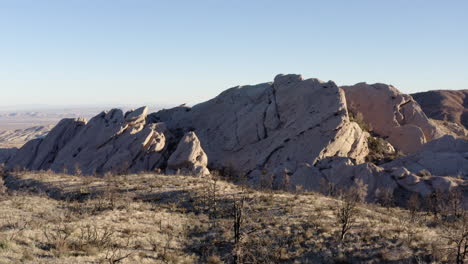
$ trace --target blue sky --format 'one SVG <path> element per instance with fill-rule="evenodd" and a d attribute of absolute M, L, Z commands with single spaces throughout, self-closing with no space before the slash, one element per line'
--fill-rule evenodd
<path fill-rule="evenodd" d="M 390 83 L 406 93 L 436 89 L 468 89 L 468 1 L 392 0 L 294 1 L 254 0 L 244 1 L 198 0 L 186 1 L 126 0 L 42 0 L 0 0 L 0 104 L 22 107 L 29 105 L 164 104 L 196 103 L 213 97 L 229 87 L 271 81 L 277 73 L 302 73 L 304 77 L 335 81 L 338 85 L 351 84 L 363 81 Z"/>

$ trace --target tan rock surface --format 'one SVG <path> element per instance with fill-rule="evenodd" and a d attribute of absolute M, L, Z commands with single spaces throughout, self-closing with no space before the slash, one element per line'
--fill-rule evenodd
<path fill-rule="evenodd" d="M 365 83 L 359 83 L 352 86 L 342 86 L 345 92 L 349 111 L 356 113 L 362 113 L 365 122 L 371 125 L 374 132 L 387 139 L 396 149 L 406 153 L 413 153 L 420 149 L 424 143 L 444 135 L 425 115 L 417 103 L 413 100 L 411 96 L 400 93 L 395 87 L 383 84 L 377 84 L 369 85 Z"/>
<path fill-rule="evenodd" d="M 188 132 L 180 141 L 175 151 L 171 155 L 167 163 L 167 168 L 174 171 L 178 171 L 179 170 L 194 174 L 196 175 L 205 176 L 210 174 L 207 168 L 208 161 L 208 157 L 201 147 L 200 142 L 198 138 L 194 132 Z"/>
<path fill-rule="evenodd" d="M 292 174 L 300 163 L 313 164 L 320 159 L 331 156 L 351 157 L 362 163 L 367 153 L 367 133 L 363 132 L 359 126 L 349 121 L 344 94 L 333 82 L 323 82 L 317 79 L 304 79 L 299 75 L 278 75 L 272 83 L 265 83 L 252 86 L 235 87 L 225 91 L 215 98 L 192 107 L 181 107 L 161 111 L 152 115 L 147 119 L 166 123 L 170 130 L 194 130 L 209 158 L 209 167 L 219 170 L 230 169 L 254 177 L 266 171 L 270 175 L 287 168 Z"/>

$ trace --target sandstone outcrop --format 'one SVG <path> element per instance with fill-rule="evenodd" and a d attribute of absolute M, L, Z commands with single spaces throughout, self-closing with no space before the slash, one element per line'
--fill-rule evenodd
<path fill-rule="evenodd" d="M 87 122 L 82 119 L 63 119 L 45 138 L 30 141 L 18 151 L 17 155 L 7 163 L 10 168 L 17 167 L 35 170 L 46 170 L 74 172 L 78 170 L 85 174 L 103 173 L 108 171 L 115 172 L 151 170 L 155 166 L 165 162 L 162 152 L 166 143 L 164 132 L 166 127 L 162 124 L 144 124 L 148 109 L 144 107 L 133 111 L 128 112 L 124 115 L 121 110 L 115 109 L 108 112 L 103 112 Z"/>
<path fill-rule="evenodd" d="M 365 122 L 370 125 L 375 133 L 382 137 L 386 138 L 396 149 L 405 153 L 413 153 L 419 150 L 423 144 L 434 139 L 442 136 L 443 132 L 434 124 L 428 119 L 417 103 L 413 100 L 411 96 L 400 93 L 396 88 L 390 85 L 382 84 L 377 84 L 369 85 L 365 83 L 359 83 L 352 86 L 344 86 L 342 87 L 345 92 L 349 111 L 362 114 Z"/>
<path fill-rule="evenodd" d="M 63 119 L 52 129 L 46 137 L 32 140 L 25 144 L 9 162 L 9 163 L 20 168 L 27 168 L 32 170 L 47 169 L 53 162 L 58 151 L 64 147 L 80 130 L 85 125 L 85 121 L 82 119 Z"/>
<path fill-rule="evenodd" d="M 160 169 L 170 173 L 180 172 L 189 174 L 208 175 L 210 169 L 233 173 L 237 176 L 246 176 L 251 184 L 277 189 L 293 190 L 300 189 L 320 191 L 326 186 L 341 186 L 348 187 L 360 180 L 367 186 L 367 201 L 377 200 L 379 191 L 388 190 L 401 197 L 411 193 L 417 193 L 424 196 L 436 191 L 446 191 L 467 186 L 468 168 L 468 144 L 466 140 L 443 135 L 443 131 L 423 113 L 420 107 L 410 96 L 402 94 L 394 87 L 382 84 L 367 85 L 363 83 L 341 88 L 331 81 L 325 82 L 315 79 L 304 79 L 299 75 L 277 75 L 273 82 L 249 86 L 240 86 L 228 89 L 209 101 L 190 107 L 182 106 L 148 114 L 148 108 L 144 107 L 124 113 L 119 108 L 100 113 L 88 122 L 82 119 L 63 119 L 46 137 L 29 141 L 15 154 L 9 154 L 5 160 L 9 169 L 17 167 L 35 170 L 46 170 L 76 172 L 91 174 L 138 172 Z M 370 133 L 364 131 L 357 119 L 350 119 L 348 109 L 355 114 L 361 113 L 364 121 L 372 127 Z M 389 157 L 396 158 L 395 149 L 409 155 L 387 162 Z M 372 155 L 380 161 L 376 164 L 364 162 Z"/>
<path fill-rule="evenodd" d="M 317 79 L 303 80 L 301 75 L 278 75 L 272 83 L 265 83 L 252 86 L 235 87 L 225 91 L 215 98 L 192 107 L 180 107 L 160 111 L 149 116 L 147 120 L 166 123 L 170 130 L 194 130 L 200 140 L 202 147 L 209 158 L 209 167 L 218 170 L 229 169 L 253 178 L 266 173 L 270 175 L 278 171 L 286 170 L 293 174 L 299 164 L 306 162 L 312 164 L 325 157 L 338 156 L 354 158 L 359 164 L 363 162 L 368 152 L 367 143 L 368 133 L 362 131 L 356 123 L 349 121 L 344 92 L 332 82 L 323 82 Z"/>
<path fill-rule="evenodd" d="M 288 179 L 288 185 L 284 186 L 290 190 L 301 189 L 317 191 L 323 191 L 324 185 L 345 188 L 352 185 L 359 178 L 367 187 L 367 201 L 375 201 L 378 190 L 387 190 L 395 195 L 398 204 L 404 204 L 405 200 L 410 193 L 416 193 L 424 197 L 436 192 L 447 193 L 458 188 L 464 193 L 468 191 L 466 183 L 468 179 L 468 141 L 448 135 L 434 140 L 423 146 L 419 152 L 396 159 L 391 162 L 378 166 L 370 163 L 356 164 L 352 159 L 341 157 L 332 157 L 324 159 L 313 166 L 309 164 L 302 164 Z M 465 193 L 462 198 L 464 207 L 468 208 L 468 198 Z M 405 194 L 406 197 L 397 197 Z"/>
<path fill-rule="evenodd" d="M 198 138 L 194 132 L 188 132 L 180 141 L 175 151 L 171 155 L 168 161 L 167 166 L 168 169 L 174 171 L 180 171 L 183 173 L 190 173 L 201 176 L 205 176 L 211 174 L 207 168 L 208 160 L 207 156 L 201 147 L 200 142 Z"/>

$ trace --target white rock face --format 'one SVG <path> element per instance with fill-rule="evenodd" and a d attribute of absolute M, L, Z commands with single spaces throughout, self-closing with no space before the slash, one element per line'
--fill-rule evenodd
<path fill-rule="evenodd" d="M 344 94 L 333 82 L 323 82 L 317 79 L 304 79 L 299 75 L 278 75 L 272 83 L 265 83 L 252 86 L 235 87 L 225 91 L 215 98 L 190 108 L 182 107 L 161 111 L 152 115 L 147 119 L 166 123 L 170 130 L 194 130 L 209 158 L 209 167 L 220 170 L 227 168 L 254 178 L 265 173 L 271 177 L 276 173 L 287 170 L 289 174 L 295 173 L 299 163 L 313 164 L 319 160 L 331 156 L 340 156 L 353 158 L 362 163 L 368 152 L 367 145 L 368 134 L 363 132 L 358 125 L 349 121 Z"/>
<path fill-rule="evenodd" d="M 443 132 L 433 123 L 429 120 L 418 105 L 411 96 L 400 93 L 395 87 L 383 84 L 377 84 L 369 85 L 365 83 L 359 83 L 353 86 L 344 86 L 342 87 L 345 92 L 349 111 L 356 113 L 361 112 L 365 122 L 371 125 L 374 132 L 387 139 L 395 148 L 407 154 L 416 152 L 421 148 L 423 144 L 434 139 L 442 136 Z"/>
<path fill-rule="evenodd" d="M 103 173 L 108 171 L 117 173 L 124 172 L 153 170 L 166 161 L 163 152 L 166 146 L 165 128 L 164 124 L 146 124 L 147 107 L 143 107 L 134 111 L 126 112 L 125 118 L 121 110 L 115 109 L 108 112 L 103 112 L 87 122 L 82 119 L 63 119 L 45 138 L 31 141 L 18 151 L 18 154 L 8 161 L 8 168 L 20 167 L 35 170 L 42 170 L 51 169 L 59 172 L 66 171 L 72 173 L 79 169 L 85 174 Z"/>
<path fill-rule="evenodd" d="M 181 170 L 193 174 L 201 176 L 205 176 L 211 174 L 207 168 L 208 160 L 207 156 L 201 147 L 200 142 L 198 138 L 194 132 L 188 132 L 181 140 L 178 145 L 174 153 L 172 153 L 168 161 L 167 168 L 174 171 Z"/>

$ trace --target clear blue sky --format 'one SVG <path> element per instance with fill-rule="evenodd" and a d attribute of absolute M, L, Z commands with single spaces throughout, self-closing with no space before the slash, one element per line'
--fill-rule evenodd
<path fill-rule="evenodd" d="M 179 1 L 133 0 L 29 0 L 0 0 L 0 105 L 43 104 L 47 105 L 82 104 L 162 104 L 196 103 L 208 99 L 233 86 L 271 81 L 277 73 L 302 73 L 306 78 L 315 77 L 326 81 L 332 80 L 341 85 L 365 81 L 369 83 L 380 82 L 393 84 L 406 93 L 435 89 L 468 89 L 468 1 L 392 0 L 295 1 L 253 0 L 238 1 L 204 0 Z"/>

